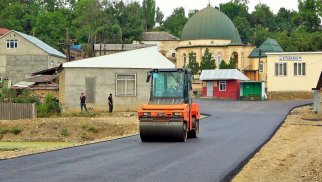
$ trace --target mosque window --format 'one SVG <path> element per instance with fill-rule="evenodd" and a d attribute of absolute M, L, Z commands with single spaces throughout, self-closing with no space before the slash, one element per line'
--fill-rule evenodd
<path fill-rule="evenodd" d="M 183 67 L 186 67 L 187 63 L 187 57 L 185 52 L 183 55 Z"/>
<path fill-rule="evenodd" d="M 221 52 L 218 52 L 217 57 L 218 64 L 220 65 L 222 60 L 222 56 Z"/>

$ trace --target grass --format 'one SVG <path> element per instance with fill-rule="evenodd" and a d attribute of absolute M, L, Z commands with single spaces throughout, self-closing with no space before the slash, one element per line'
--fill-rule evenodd
<path fill-rule="evenodd" d="M 74 143 L 70 142 L 0 142 L 0 152 L 5 151 L 19 151 L 27 149 L 49 149 L 60 148 L 69 147 L 74 145 Z"/>
<path fill-rule="evenodd" d="M 101 113 L 97 112 L 74 112 L 70 113 L 64 113 L 59 116 L 60 117 L 97 117 L 101 115 Z"/>

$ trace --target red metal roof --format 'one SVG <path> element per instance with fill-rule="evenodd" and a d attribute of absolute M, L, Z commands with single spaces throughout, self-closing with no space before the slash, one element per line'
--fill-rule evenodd
<path fill-rule="evenodd" d="M 9 30 L 5 28 L 0 28 L 0 36 L 1 36 L 9 32 L 11 30 Z"/>

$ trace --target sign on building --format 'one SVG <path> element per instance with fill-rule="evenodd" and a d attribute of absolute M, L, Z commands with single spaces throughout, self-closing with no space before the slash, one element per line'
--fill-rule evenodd
<path fill-rule="evenodd" d="M 280 56 L 279 59 L 279 61 L 302 61 L 302 56 Z"/>

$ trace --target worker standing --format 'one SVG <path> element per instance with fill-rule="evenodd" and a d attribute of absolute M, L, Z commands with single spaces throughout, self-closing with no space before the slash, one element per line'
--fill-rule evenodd
<path fill-rule="evenodd" d="M 108 98 L 108 102 L 109 110 L 110 114 L 113 110 L 113 101 L 112 94 L 110 94 Z"/>

